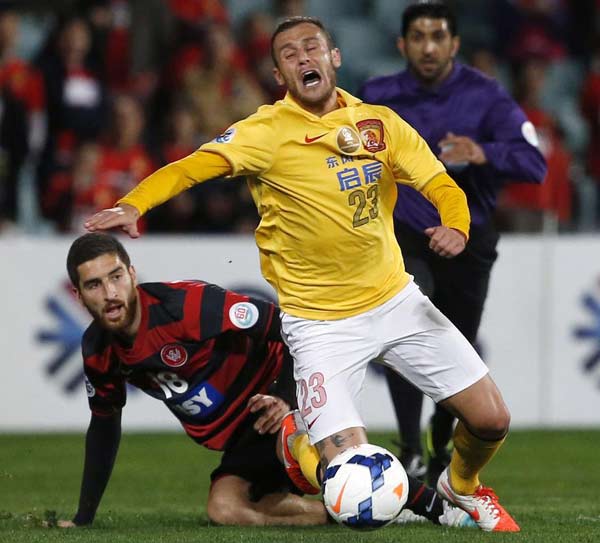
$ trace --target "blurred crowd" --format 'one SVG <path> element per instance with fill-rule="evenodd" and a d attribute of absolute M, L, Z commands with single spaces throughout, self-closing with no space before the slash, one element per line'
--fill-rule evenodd
<path fill-rule="evenodd" d="M 77 232 L 82 230 L 82 218 L 101 208 L 108 207 L 152 171 L 191 152 L 264 104 L 281 98 L 284 91 L 276 86 L 271 74 L 270 34 L 279 18 L 299 14 L 321 15 L 332 29 L 346 59 L 338 83 L 353 93 L 364 78 L 401 69 L 404 64 L 394 47 L 402 10 L 407 0 L 323 0 L 314 3 L 309 0 L 56 0 L 49 9 L 48 3 L 0 1 L 0 235 L 15 229 L 31 232 Z M 503 192 L 497 221 L 504 231 L 580 231 L 600 228 L 600 0 L 458 0 L 452 3 L 459 14 L 459 31 L 463 40 L 462 59 L 503 82 L 516 98 L 538 130 L 542 149 L 550 167 L 544 185 L 509 184 Z M 259 219 L 243 180 L 214 181 L 197 186 L 147 214 L 144 220 L 144 231 L 162 233 L 203 232 L 211 233 L 252 233 Z"/>

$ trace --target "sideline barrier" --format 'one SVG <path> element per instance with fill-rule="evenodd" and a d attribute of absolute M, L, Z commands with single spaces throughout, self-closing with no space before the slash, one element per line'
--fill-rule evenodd
<path fill-rule="evenodd" d="M 499 247 L 500 256 L 494 271 L 480 336 L 482 353 L 511 410 L 513 426 L 539 427 L 600 426 L 600 240 L 593 236 L 538 237 L 534 236 L 504 236 Z M 66 253 L 73 237 L 48 238 L 0 237 L 0 271 L 3 287 L 0 321 L 0 343 L 2 355 L 2 392 L 0 396 L 0 431 L 66 430 L 87 428 L 89 415 L 82 377 L 79 338 L 89 319 L 70 293 L 65 266 Z M 183 279 L 202 279 L 236 290 L 272 297 L 273 292 L 260 275 L 257 251 L 252 237 L 147 237 L 137 240 L 124 240 L 141 282 Z M 139 392 L 130 394 L 124 412 L 124 429 L 175 429 L 179 425 L 162 404 Z M 371 429 L 395 429 L 395 421 L 388 393 L 381 375 L 370 370 L 362 397 L 362 408 L 366 424 Z M 423 415 L 427 417 L 431 410 L 429 401 Z"/>

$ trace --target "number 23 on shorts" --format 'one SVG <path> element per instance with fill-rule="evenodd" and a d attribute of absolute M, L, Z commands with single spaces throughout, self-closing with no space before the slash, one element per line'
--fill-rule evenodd
<path fill-rule="evenodd" d="M 327 394 L 324 385 L 324 375 L 320 372 L 315 372 L 307 379 L 301 379 L 298 383 L 299 397 L 301 409 L 301 416 L 304 418 L 310 414 L 314 408 L 316 409 L 321 407 L 327 403 Z"/>

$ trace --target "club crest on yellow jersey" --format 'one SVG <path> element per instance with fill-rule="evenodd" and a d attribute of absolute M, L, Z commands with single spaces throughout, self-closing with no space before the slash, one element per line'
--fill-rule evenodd
<path fill-rule="evenodd" d="M 365 149 L 370 152 L 373 153 L 384 150 L 386 147 L 384 140 L 384 130 L 382 121 L 378 119 L 367 119 L 358 122 L 356 125 L 359 131 L 362 142 Z"/>
<path fill-rule="evenodd" d="M 338 148 L 345 154 L 349 154 L 354 152 L 358 150 L 360 146 L 361 142 L 360 138 L 358 134 L 352 127 L 347 126 L 343 126 L 338 129 L 337 138 L 336 140 Z"/>

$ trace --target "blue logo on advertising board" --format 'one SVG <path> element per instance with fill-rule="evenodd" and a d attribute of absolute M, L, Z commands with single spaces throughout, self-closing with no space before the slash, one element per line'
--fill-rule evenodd
<path fill-rule="evenodd" d="M 65 393 L 70 394 L 78 390 L 84 381 L 84 374 L 80 356 L 73 356 L 81 351 L 81 338 L 85 329 L 77 317 L 67 309 L 65 304 L 56 295 L 50 295 L 46 300 L 46 307 L 54 319 L 54 327 L 50 329 L 42 329 L 37 332 L 36 337 L 39 342 L 54 345 L 56 349 L 55 354 L 45 365 L 46 372 L 50 377 L 54 377 L 65 368 L 71 368 L 68 376 L 62 387 Z"/>
<path fill-rule="evenodd" d="M 591 373 L 600 367 L 600 293 L 587 293 L 583 295 L 582 304 L 589 314 L 590 320 L 589 324 L 577 326 L 574 331 L 575 338 L 591 343 L 591 351 L 588 356 L 584 359 L 582 366 L 584 372 Z M 597 385 L 600 387 L 600 378 Z"/>

